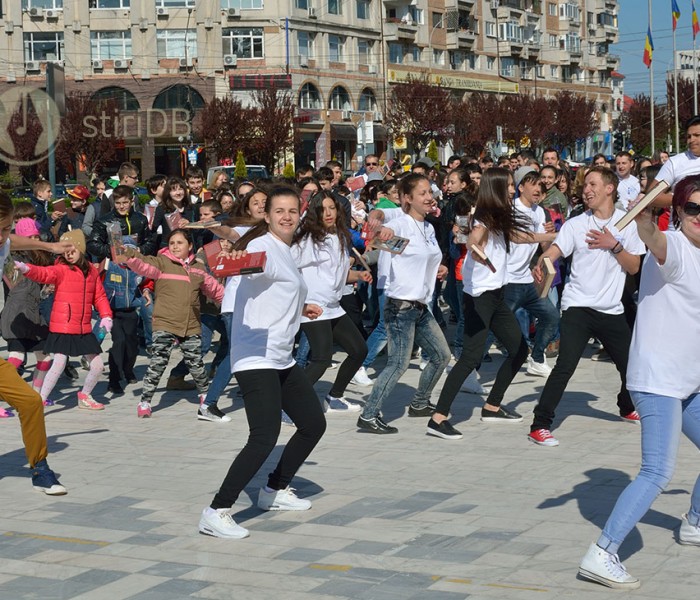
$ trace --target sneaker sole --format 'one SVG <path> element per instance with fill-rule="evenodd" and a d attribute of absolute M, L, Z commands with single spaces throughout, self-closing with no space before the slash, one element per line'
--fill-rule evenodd
<path fill-rule="evenodd" d="M 542 377 L 549 377 L 550 373 L 544 374 L 546 373 L 533 372 L 529 370 L 526 370 L 526 373 L 531 376 Z"/>
<path fill-rule="evenodd" d="M 426 434 L 429 435 L 448 440 L 458 440 L 463 438 L 463 434 L 455 435 L 448 435 L 434 430 L 430 428 L 426 428 Z"/>
<path fill-rule="evenodd" d="M 420 408 L 420 412 L 416 411 L 411 411 L 410 408 L 407 414 L 408 417 L 416 417 L 414 418 L 423 417 L 429 417 L 433 415 L 435 411 L 434 409 L 427 410 L 421 409 Z"/>
<path fill-rule="evenodd" d="M 299 512 L 303 511 L 310 510 L 311 506 L 303 507 L 289 507 L 277 505 L 273 505 L 269 507 L 265 507 L 258 504 L 258 508 L 264 511 L 273 512 L 280 512 L 284 511 L 289 512 Z"/>
<path fill-rule="evenodd" d="M 92 407 L 79 405 L 78 408 L 84 410 L 95 411 L 99 411 L 104 410 L 104 406 L 98 407 Z"/>
<path fill-rule="evenodd" d="M 43 493 L 47 495 L 54 496 L 66 495 L 67 491 L 64 487 L 56 491 L 51 491 L 52 488 L 48 488 L 33 486 L 33 489 L 38 492 Z"/>
<path fill-rule="evenodd" d="M 200 525 L 199 528 L 199 533 L 207 536 L 220 538 L 225 539 L 243 539 L 248 538 L 250 534 L 246 529 L 244 533 L 230 535 L 232 534 L 225 534 L 219 531 L 206 526 Z"/>
<path fill-rule="evenodd" d="M 491 417 L 480 417 L 481 422 L 490 423 L 519 423 L 523 421 L 523 417 L 517 418 L 513 418 Z"/>
<path fill-rule="evenodd" d="M 226 422 L 221 418 L 215 417 L 211 417 L 203 415 L 197 414 L 197 419 L 199 420 L 213 422 Z"/>
<path fill-rule="evenodd" d="M 531 442 L 537 445 L 545 447 L 555 447 L 559 445 L 559 443 L 557 440 L 555 443 L 541 442 L 536 440 L 529 436 L 527 436 L 527 439 Z"/>
<path fill-rule="evenodd" d="M 360 413 L 363 409 L 357 405 L 357 409 L 350 408 L 346 409 L 334 409 L 329 407 L 326 411 L 326 413 L 349 414 L 347 413 L 355 414 Z"/>
<path fill-rule="evenodd" d="M 392 431 L 380 430 L 382 429 L 367 428 L 359 427 L 358 425 L 357 430 L 359 432 L 368 433 L 372 434 L 385 435 L 398 434 L 398 429 Z"/>
<path fill-rule="evenodd" d="M 627 583 L 622 583 L 607 579 L 580 567 L 578 572 L 581 577 L 587 580 L 592 581 L 613 589 L 636 589 L 640 587 L 641 583 L 639 580 Z"/>

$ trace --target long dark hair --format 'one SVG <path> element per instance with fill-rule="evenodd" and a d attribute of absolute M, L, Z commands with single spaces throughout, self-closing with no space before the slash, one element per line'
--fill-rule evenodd
<path fill-rule="evenodd" d="M 523 218 L 518 215 L 509 197 L 508 187 L 512 176 L 511 172 L 505 168 L 493 167 L 483 173 L 477 196 L 477 204 L 474 219 L 482 223 L 491 233 L 503 235 L 507 251 L 510 251 L 510 243 L 517 232 L 527 232 L 527 227 Z"/>
<path fill-rule="evenodd" d="M 186 209 L 190 208 L 191 203 L 189 187 L 183 179 L 179 177 L 170 177 L 165 183 L 162 196 L 162 201 L 163 209 L 166 214 L 174 212 L 176 208 L 170 197 L 171 189 L 178 186 L 182 188 L 185 193 L 183 199 L 183 208 Z"/>
<path fill-rule="evenodd" d="M 233 250 L 245 250 L 250 242 L 266 234 L 269 230 L 269 224 L 264 220 L 259 222 L 255 222 L 252 228 L 236 241 L 233 245 Z M 288 186 L 279 186 L 271 189 L 268 193 L 264 211 L 269 214 L 271 210 L 273 200 L 278 197 L 287 196 L 296 198 L 300 208 L 301 203 L 297 190 Z"/>
<path fill-rule="evenodd" d="M 342 252 L 348 251 L 351 245 L 351 239 L 345 216 L 345 211 L 340 205 L 336 197 L 330 191 L 320 191 L 311 197 L 304 219 L 301 222 L 300 227 L 294 237 L 293 243 L 297 243 L 307 236 L 311 236 L 312 241 L 317 244 L 321 244 L 325 240 L 329 233 L 323 222 L 323 214 L 324 210 L 323 203 L 324 199 L 329 199 L 333 201 L 336 211 L 336 219 L 334 228 L 339 240 Z"/>
<path fill-rule="evenodd" d="M 91 264 L 88 260 L 85 254 L 80 253 L 80 256 L 78 260 L 75 264 L 72 264 L 67 261 L 63 255 L 59 256 L 56 260 L 55 264 L 65 264 L 72 270 L 75 268 L 79 269 L 83 274 L 86 278 L 90 270 Z"/>

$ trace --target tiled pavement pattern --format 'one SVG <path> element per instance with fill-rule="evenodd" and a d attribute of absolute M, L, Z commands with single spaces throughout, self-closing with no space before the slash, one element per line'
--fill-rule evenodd
<path fill-rule="evenodd" d="M 267 470 L 257 477 L 237 505 L 235 518 L 252 532 L 242 541 L 213 539 L 196 533 L 200 511 L 207 505 L 246 435 L 245 417 L 234 385 L 219 406 L 235 417 L 229 425 L 196 421 L 195 394 L 167 393 L 157 396 L 152 420 L 137 420 L 135 406 L 140 384 L 128 387 L 126 396 L 109 400 L 105 412 L 93 413 L 76 409 L 76 387 L 61 379 L 56 406 L 46 409 L 52 464 L 70 494 L 56 499 L 32 491 L 16 419 L 0 421 L 0 599 L 146 600 L 208 599 L 411 600 L 611 598 L 614 592 L 576 579 L 578 562 L 602 526 L 618 494 L 639 465 L 639 428 L 619 420 L 615 411 L 616 375 L 613 365 L 584 359 L 561 406 L 556 448 L 538 448 L 525 440 L 531 410 L 545 380 L 519 374 L 505 402 L 525 415 L 524 424 L 484 425 L 478 421 L 480 397 L 461 393 L 453 408 L 453 423 L 466 435 L 462 441 L 447 441 L 425 436 L 426 419 L 408 419 L 404 412 L 419 373 L 415 360 L 383 412 L 401 431 L 395 436 L 356 434 L 353 415 L 329 415 L 328 432 L 295 481 L 299 495 L 314 500 L 312 511 L 297 513 L 263 513 L 252 505 Z M 644 583 L 634 598 L 697 598 L 699 548 L 676 545 L 674 533 L 698 470 L 698 453 L 684 440 L 674 481 L 622 548 L 622 560 Z M 499 358 L 482 370 L 484 382 L 492 381 Z M 348 398 L 361 399 L 368 391 L 351 385 Z M 329 371 L 317 390 L 324 393 L 336 371 Z M 102 402 L 107 382 L 100 383 L 94 395 Z M 141 356 L 136 375 L 143 377 L 146 362 Z M 280 445 L 292 432 L 283 426 Z"/>

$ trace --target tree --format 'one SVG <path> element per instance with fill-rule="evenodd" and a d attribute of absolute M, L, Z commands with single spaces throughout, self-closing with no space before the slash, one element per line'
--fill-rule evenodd
<path fill-rule="evenodd" d="M 36 179 L 39 173 L 48 174 L 47 150 L 48 144 L 47 130 L 39 114 L 41 108 L 36 105 L 31 94 L 27 94 L 22 101 L 18 101 L 9 119 L 6 131 L 7 137 L 1 144 L 4 152 L 19 166 L 19 170 L 23 180 L 30 184 Z"/>
<path fill-rule="evenodd" d="M 289 162 L 287 162 L 283 170 L 282 177 L 286 179 L 291 180 L 295 179 L 295 172 L 293 164 Z"/>
<path fill-rule="evenodd" d="M 237 150 L 242 148 L 248 151 L 249 147 L 252 117 L 251 110 L 243 107 L 241 102 L 231 97 L 215 98 L 210 101 L 206 102 L 202 111 L 203 117 L 196 132 L 199 137 L 204 140 L 204 144 L 208 152 L 215 155 L 214 160 L 233 157 Z"/>
<path fill-rule="evenodd" d="M 440 85 L 433 85 L 424 78 L 418 78 L 410 76 L 407 82 L 396 84 L 392 87 L 391 96 L 385 121 L 392 136 L 404 135 L 408 140 L 414 151 L 418 153 L 428 145 L 429 141 L 433 139 L 438 143 L 443 144 L 452 138 L 453 132 L 451 113 L 452 105 L 449 92 Z"/>
<path fill-rule="evenodd" d="M 496 139 L 496 128 L 499 110 L 498 101 L 495 95 L 478 92 L 472 94 L 467 100 L 454 100 L 452 108 L 450 112 L 453 117 L 454 125 L 453 144 L 456 149 L 479 156 L 484 150 L 488 142 Z"/>
<path fill-rule="evenodd" d="M 545 142 L 560 149 L 574 147 L 577 141 L 584 139 L 597 129 L 596 108 L 595 102 L 583 96 L 568 91 L 560 92 L 548 99 L 548 113 L 550 128 L 545 135 Z"/>
<path fill-rule="evenodd" d="M 238 150 L 236 154 L 236 160 L 234 172 L 234 179 L 240 181 L 247 180 L 247 174 L 246 161 L 242 150 Z"/>
<path fill-rule="evenodd" d="M 76 162 L 82 163 L 88 174 L 98 173 L 104 166 L 116 156 L 117 140 L 124 138 L 126 132 L 120 130 L 119 123 L 114 117 L 119 112 L 116 101 L 107 99 L 93 100 L 89 94 L 73 92 L 66 97 L 66 112 L 61 122 L 59 143 L 56 148 L 56 161 L 68 171 L 75 171 Z"/>
<path fill-rule="evenodd" d="M 438 171 L 440 167 L 439 162 L 439 155 L 437 145 L 435 140 L 431 140 L 428 145 L 427 151 L 426 152 L 426 156 L 432 160 L 435 164 Z"/>
<path fill-rule="evenodd" d="M 682 144 L 684 135 L 684 125 L 694 114 L 694 85 L 692 79 L 680 77 L 678 79 L 678 106 L 680 138 Z M 667 79 L 667 98 L 669 126 L 671 132 L 675 132 L 675 106 L 674 99 L 673 78 Z"/>
<path fill-rule="evenodd" d="M 650 122 L 651 112 L 650 99 L 648 95 L 642 94 L 635 96 L 629 110 L 630 137 L 633 147 L 637 153 L 650 154 L 651 144 L 651 129 Z M 666 139 L 669 132 L 669 126 L 667 115 L 662 106 L 654 105 L 654 130 L 656 142 L 662 141 L 659 147 L 665 147 L 666 143 Z"/>
<path fill-rule="evenodd" d="M 294 149 L 294 133 L 293 122 L 295 110 L 295 102 L 294 97 L 289 90 L 279 91 L 275 86 L 261 90 L 256 90 L 253 94 L 256 106 L 253 110 L 253 124 L 251 128 L 253 135 L 251 142 L 251 153 L 259 163 L 265 165 L 270 173 L 275 172 L 275 168 L 283 161 L 288 153 L 292 153 Z"/>

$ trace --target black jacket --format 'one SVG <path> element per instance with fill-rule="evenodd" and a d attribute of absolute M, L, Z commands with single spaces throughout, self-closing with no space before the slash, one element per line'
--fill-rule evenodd
<path fill-rule="evenodd" d="M 157 248 L 155 234 L 149 229 L 147 218 L 142 214 L 134 211 L 132 206 L 127 216 L 121 216 L 114 209 L 94 222 L 91 234 L 87 241 L 87 251 L 100 261 L 111 255 L 111 251 L 107 229 L 107 225 L 114 222 L 120 223 L 122 234 L 133 238 L 136 242 L 139 251 L 145 255 L 155 255 Z"/>

